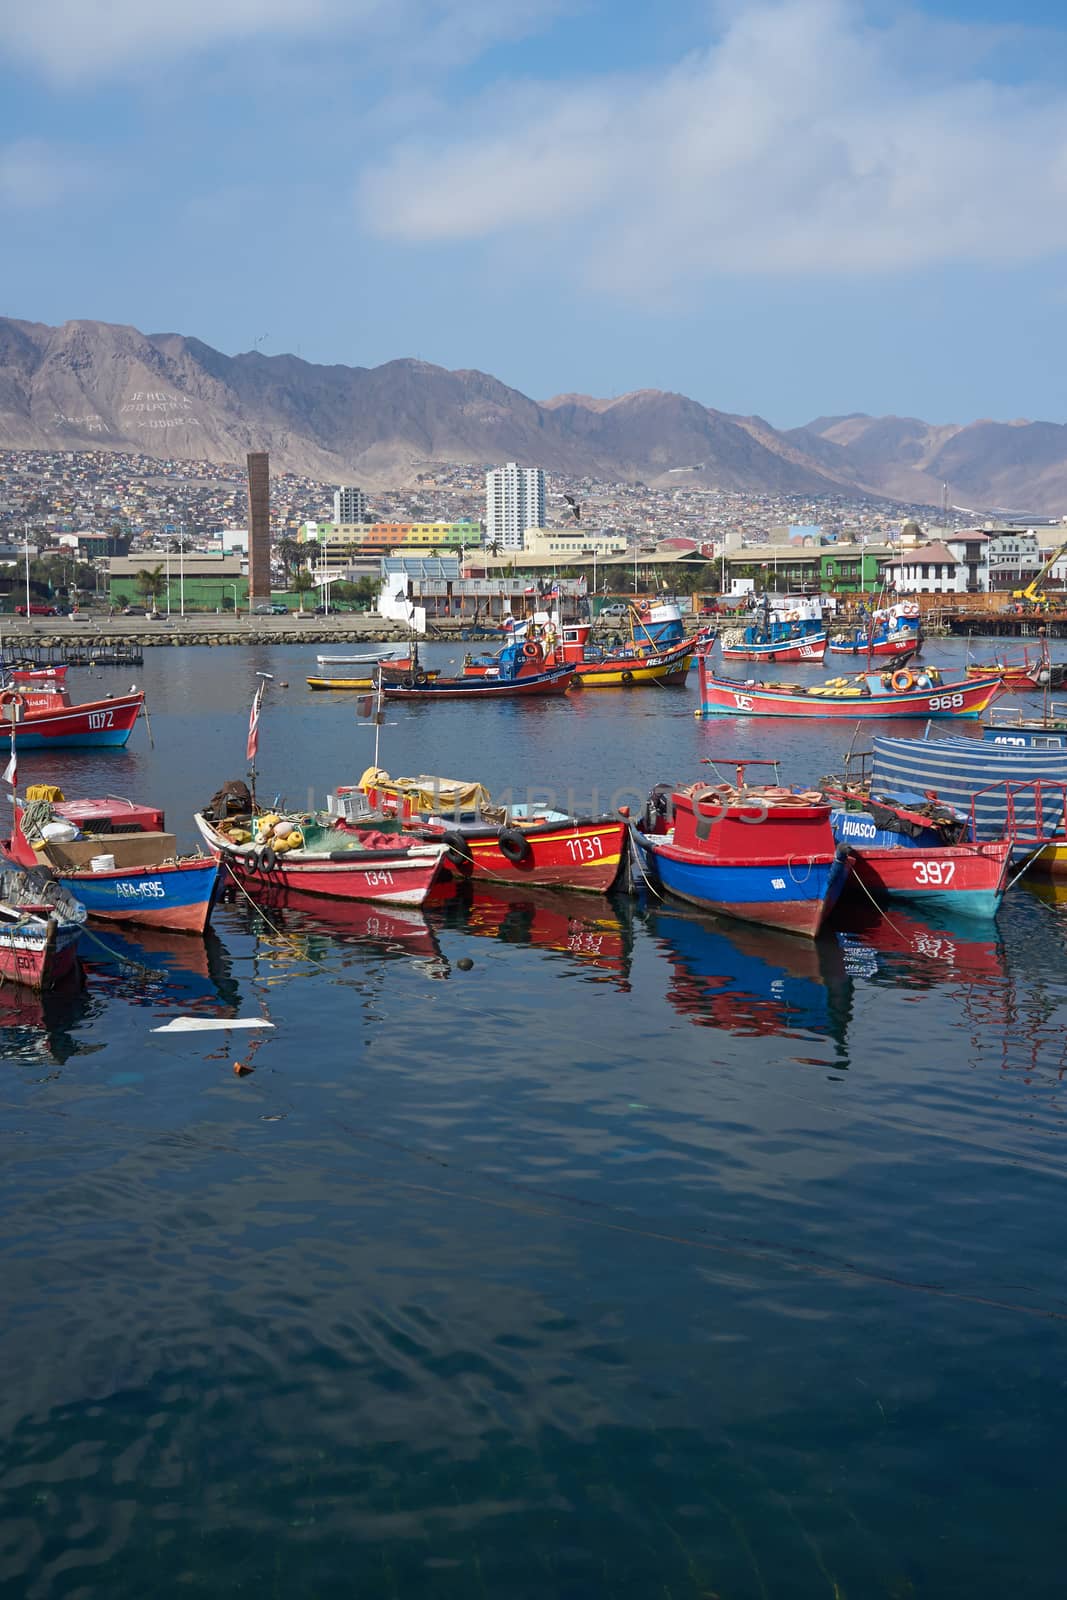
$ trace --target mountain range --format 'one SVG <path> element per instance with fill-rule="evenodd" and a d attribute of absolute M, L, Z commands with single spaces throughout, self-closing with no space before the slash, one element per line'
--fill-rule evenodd
<path fill-rule="evenodd" d="M 115 449 L 163 457 L 237 464 L 249 449 L 269 449 L 273 465 L 332 482 L 359 482 L 369 487 L 401 486 L 431 462 L 490 465 L 513 459 L 562 475 L 762 493 L 875 495 L 914 504 L 938 504 L 946 483 L 950 499 L 976 511 L 1057 514 L 1067 510 L 1067 425 L 1027 421 L 934 425 L 917 419 L 857 414 L 821 417 L 800 428 L 780 431 L 761 418 L 727 414 L 675 393 L 643 389 L 610 400 L 568 393 L 539 403 L 485 373 L 402 359 L 371 368 L 315 365 L 290 355 L 223 354 L 191 336 L 142 333 L 129 326 L 81 320 L 55 327 L 0 317 L 0 448 L 47 450 Z"/>

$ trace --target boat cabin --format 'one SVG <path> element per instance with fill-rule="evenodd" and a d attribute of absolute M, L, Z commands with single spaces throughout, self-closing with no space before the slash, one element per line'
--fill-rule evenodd
<path fill-rule="evenodd" d="M 67 872 L 90 870 L 93 859 L 105 854 L 113 857 L 117 870 L 156 865 L 177 855 L 177 837 L 164 831 L 164 814 L 162 809 L 140 805 L 114 796 L 92 799 L 43 801 L 32 799 L 18 802 L 10 853 L 21 865 L 32 866 L 47 862 Z"/>

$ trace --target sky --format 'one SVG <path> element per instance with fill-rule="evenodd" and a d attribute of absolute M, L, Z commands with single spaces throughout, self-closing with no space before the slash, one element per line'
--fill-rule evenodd
<path fill-rule="evenodd" d="M 852 410 L 962 423 L 981 417 L 1067 420 L 1067 393 L 1059 363 L 1067 305 L 1067 7 L 1049 0 L 932 0 L 922 7 L 826 0 L 192 0 L 0 0 L 0 314 L 48 324 L 88 317 L 195 336 L 224 351 L 293 352 L 310 361 L 370 366 L 402 356 L 486 371 L 539 400 L 567 391 L 607 396 L 642 388 L 674 389 L 727 412 L 762 415 L 779 427 Z"/>

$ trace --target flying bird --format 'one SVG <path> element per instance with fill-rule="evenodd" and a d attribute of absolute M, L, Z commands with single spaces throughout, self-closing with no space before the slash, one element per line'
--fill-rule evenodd
<path fill-rule="evenodd" d="M 581 518 L 581 507 L 575 496 L 566 492 L 562 497 L 570 505 L 575 522 L 580 522 Z"/>

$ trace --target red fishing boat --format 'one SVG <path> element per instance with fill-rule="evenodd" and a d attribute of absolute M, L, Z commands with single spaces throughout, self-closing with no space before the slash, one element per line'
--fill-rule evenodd
<path fill-rule="evenodd" d="M 144 704 L 144 692 L 131 689 L 127 695 L 109 697 L 102 700 L 71 704 L 64 676 L 50 669 L 45 675 L 20 673 L 11 675 L 8 685 L 0 694 L 0 715 L 14 727 L 14 738 L 17 749 L 84 747 L 124 747 Z"/>
<path fill-rule="evenodd" d="M 966 669 L 968 677 L 998 677 L 1006 691 L 1025 693 L 1044 688 L 1050 684 L 1053 675 L 1047 647 L 1034 657 L 1025 649 L 1022 660 L 1005 660 L 998 658 L 991 662 L 982 664 L 968 663 Z"/>
<path fill-rule="evenodd" d="M 440 840 L 449 846 L 453 865 L 477 879 L 607 893 L 618 878 L 626 847 L 626 824 L 619 816 L 577 816 L 539 804 L 494 806 L 489 792 L 480 784 L 429 776 L 395 779 L 374 766 L 363 774 L 358 785 L 338 788 L 339 801 L 354 793 L 363 795 L 372 810 L 397 818 L 403 828 L 428 842 Z"/>
<path fill-rule="evenodd" d="M 77 964 L 77 947 L 86 914 L 84 907 L 42 869 L 31 872 L 13 869 L 0 872 L 0 981 L 14 981 L 36 990 L 49 990 L 73 974 Z"/>
<path fill-rule="evenodd" d="M 259 844 L 249 841 L 247 823 L 256 823 L 256 817 L 210 820 L 201 812 L 194 819 L 202 838 L 232 879 L 254 899 L 264 891 L 294 891 L 303 896 L 340 900 L 368 900 L 420 907 L 444 868 L 449 851 L 448 843 L 420 843 L 371 829 L 337 829 L 334 837 L 317 837 L 311 845 L 291 845 L 282 853 L 273 843 Z M 310 826 L 303 818 L 277 818 L 294 825 L 287 837 Z"/>
<path fill-rule="evenodd" d="M 575 674 L 572 688 L 635 687 L 650 684 L 673 687 L 684 685 L 696 649 L 706 642 L 703 633 L 685 638 L 680 608 L 675 601 L 630 608 L 630 639 L 624 644 L 619 642 L 601 647 L 590 644 L 591 622 L 562 623 L 546 622 L 532 628 L 520 623 L 517 637 L 495 655 L 465 658 L 464 676 L 482 678 L 496 674 L 509 653 L 520 652 L 519 676 L 527 676 L 554 667 L 569 665 Z"/>
<path fill-rule="evenodd" d="M 715 677 L 703 656 L 698 658 L 701 705 L 699 716 L 773 716 L 857 720 L 978 718 L 1004 690 L 998 677 L 944 683 L 936 667 L 914 673 L 905 668 L 891 673 L 867 673 L 812 686 L 782 683 L 771 684 Z"/>
<path fill-rule="evenodd" d="M 641 822 L 629 824 L 636 870 L 656 895 L 669 894 L 707 910 L 752 923 L 815 937 L 825 925 L 847 883 L 851 861 L 849 849 L 835 841 L 830 823 L 831 807 L 818 792 L 797 793 L 776 785 L 747 786 L 743 778 L 748 765 L 777 765 L 763 760 L 737 762 L 737 784 L 692 784 L 679 788 L 659 784 L 653 790 Z"/>

